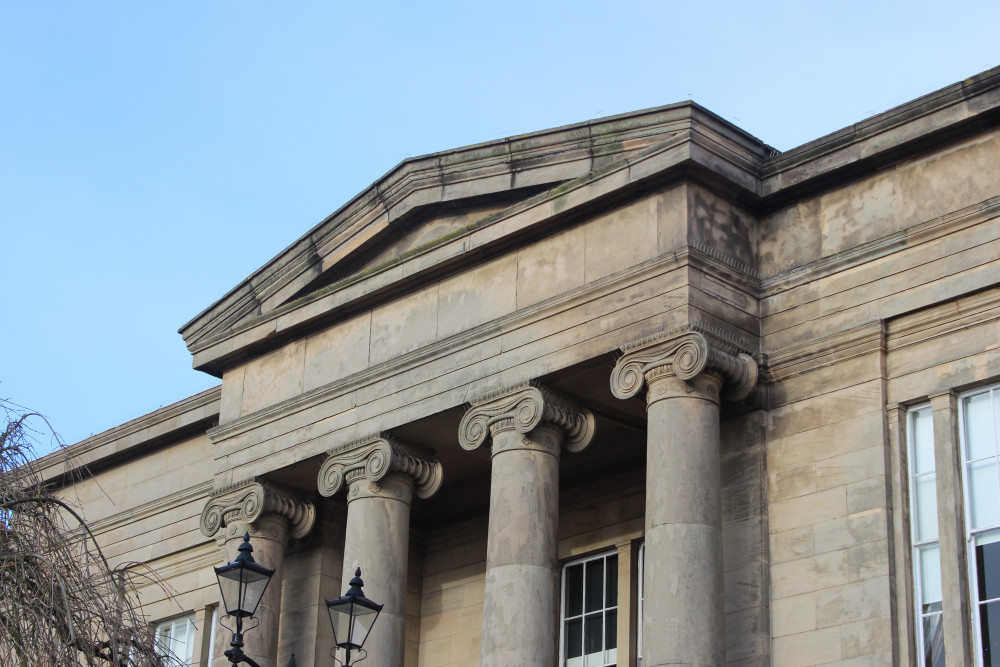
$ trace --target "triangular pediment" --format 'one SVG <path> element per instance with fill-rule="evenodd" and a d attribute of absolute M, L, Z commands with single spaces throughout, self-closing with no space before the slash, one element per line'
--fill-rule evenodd
<path fill-rule="evenodd" d="M 456 202 L 429 206 L 414 211 L 408 219 L 397 221 L 367 238 L 355 248 L 340 256 L 294 295 L 288 301 L 304 297 L 328 286 L 374 270 L 460 234 L 484 220 L 549 189 L 549 183 L 540 186 L 511 189 L 488 195 L 463 199 Z"/>
<path fill-rule="evenodd" d="M 599 171 L 690 129 L 693 111 L 707 113 L 691 103 L 682 103 L 500 140 L 406 160 L 307 233 L 230 292 L 179 330 L 192 353 L 205 343 L 308 294 L 436 242 L 548 190 Z"/>

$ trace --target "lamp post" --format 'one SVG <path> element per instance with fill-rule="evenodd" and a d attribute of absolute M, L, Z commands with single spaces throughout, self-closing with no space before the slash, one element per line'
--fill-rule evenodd
<path fill-rule="evenodd" d="M 222 595 L 222 600 L 227 616 L 236 616 L 236 627 L 229 649 L 224 654 L 233 665 L 243 662 L 253 667 L 261 666 L 243 652 L 243 619 L 253 617 L 275 570 L 264 567 L 254 561 L 249 533 L 245 533 L 243 542 L 238 549 L 238 556 L 233 562 L 223 566 L 214 568 Z"/>
<path fill-rule="evenodd" d="M 347 651 L 343 667 L 350 667 L 350 658 L 352 649 L 360 652 L 383 606 L 365 597 L 362 591 L 363 585 L 360 568 L 357 568 L 348 590 L 343 597 L 326 601 L 336 647 Z"/>

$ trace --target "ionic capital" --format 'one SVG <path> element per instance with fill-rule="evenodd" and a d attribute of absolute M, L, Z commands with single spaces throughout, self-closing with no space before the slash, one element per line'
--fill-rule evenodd
<path fill-rule="evenodd" d="M 616 397 L 622 399 L 634 397 L 652 380 L 661 375 L 672 374 L 681 380 L 688 381 L 705 372 L 717 374 L 724 383 L 723 397 L 730 400 L 739 400 L 746 397 L 756 385 L 758 374 L 757 363 L 746 353 L 726 350 L 720 345 L 711 341 L 700 331 L 687 331 L 673 335 L 669 334 L 622 348 L 622 355 L 618 360 L 611 375 L 611 390 Z"/>
<path fill-rule="evenodd" d="M 470 409 L 464 414 L 459 427 L 459 443 L 465 450 L 474 450 L 480 447 L 490 435 L 506 430 L 527 434 L 543 423 L 557 428 L 562 432 L 566 449 L 572 452 L 583 450 L 592 441 L 595 430 L 595 421 L 593 412 L 574 399 L 535 383 L 524 383 L 513 387 L 491 393 L 472 401 Z"/>
<path fill-rule="evenodd" d="M 299 539 L 309 533 L 315 522 L 316 512 L 314 504 L 296 491 L 261 478 L 255 478 L 213 491 L 201 514 L 200 523 L 201 532 L 211 538 L 222 528 L 236 522 L 253 524 L 266 514 L 273 514 L 287 521 L 290 535 Z"/>
<path fill-rule="evenodd" d="M 435 494 L 442 484 L 443 472 L 441 464 L 431 451 L 419 446 L 407 443 L 389 434 L 380 433 L 366 437 L 330 451 L 318 474 L 318 486 L 320 494 L 327 497 L 334 495 L 344 486 L 363 479 L 376 484 L 391 473 L 406 476 L 412 479 L 414 492 L 420 498 L 427 498 Z"/>

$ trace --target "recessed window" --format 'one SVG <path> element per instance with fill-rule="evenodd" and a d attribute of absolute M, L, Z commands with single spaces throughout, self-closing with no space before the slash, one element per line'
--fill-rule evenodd
<path fill-rule="evenodd" d="M 158 624 L 155 631 L 155 639 L 158 650 L 157 652 L 166 657 L 165 665 L 171 667 L 186 667 L 191 665 L 193 659 L 195 628 L 193 615 L 188 615 Z"/>
<path fill-rule="evenodd" d="M 644 556 L 645 546 L 644 543 L 640 545 L 638 555 L 638 581 L 637 594 L 638 598 L 637 611 L 637 667 L 642 667 L 642 631 L 644 600 Z"/>
<path fill-rule="evenodd" d="M 911 503 L 911 532 L 913 547 L 914 589 L 917 609 L 916 630 L 920 664 L 931 667 L 944 664 L 944 644 L 942 620 L 942 593 L 938 536 L 938 520 L 932 416 L 931 406 L 927 405 L 909 410 L 907 414 L 907 432 Z"/>
<path fill-rule="evenodd" d="M 1000 387 L 995 386 L 960 396 L 960 419 L 964 466 L 966 505 L 966 527 L 971 550 L 969 563 L 974 625 L 978 658 L 983 666 L 1000 665 L 1000 461 L 998 455 L 998 441 L 1000 437 Z"/>
<path fill-rule="evenodd" d="M 562 581 L 561 648 L 561 665 L 568 667 L 606 667 L 615 665 L 617 660 L 617 647 L 618 557 L 617 552 L 608 552 L 591 557 L 571 562 L 564 565 Z"/>

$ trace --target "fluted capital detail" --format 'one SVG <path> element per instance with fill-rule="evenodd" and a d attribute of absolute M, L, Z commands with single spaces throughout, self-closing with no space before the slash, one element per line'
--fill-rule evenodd
<path fill-rule="evenodd" d="M 255 478 L 213 491 L 201 514 L 200 523 L 201 532 L 211 538 L 221 529 L 234 522 L 252 524 L 265 513 L 278 515 L 288 521 L 289 531 L 293 537 L 300 538 L 309 533 L 315 523 L 316 511 L 313 503 L 294 490 L 261 478 Z"/>
<path fill-rule="evenodd" d="M 574 399 L 536 383 L 525 383 L 491 393 L 474 400 L 461 421 L 459 428 L 459 443 L 465 450 L 474 450 L 480 447 L 491 433 L 499 430 L 510 429 L 520 433 L 528 433 L 544 422 L 557 427 L 563 432 L 566 449 L 572 452 L 583 450 L 592 441 L 595 430 L 595 420 L 592 411 Z"/>
<path fill-rule="evenodd" d="M 686 331 L 622 348 L 623 354 L 618 360 L 611 375 L 611 390 L 615 396 L 622 399 L 634 397 L 641 391 L 654 374 L 670 372 L 686 382 L 703 372 L 714 372 L 721 376 L 724 382 L 723 397 L 730 400 L 739 400 L 746 397 L 756 385 L 758 376 L 758 365 L 748 354 L 741 352 L 732 353 L 713 343 L 703 333 L 696 331 Z"/>
<path fill-rule="evenodd" d="M 428 498 L 438 491 L 443 481 L 443 471 L 441 463 L 430 450 L 404 441 L 387 433 L 378 433 L 352 442 L 330 451 L 318 474 L 318 486 L 320 494 L 327 497 L 334 495 L 344 486 L 362 478 L 377 483 L 390 473 L 403 474 L 413 478 L 414 492 L 419 498 Z"/>

